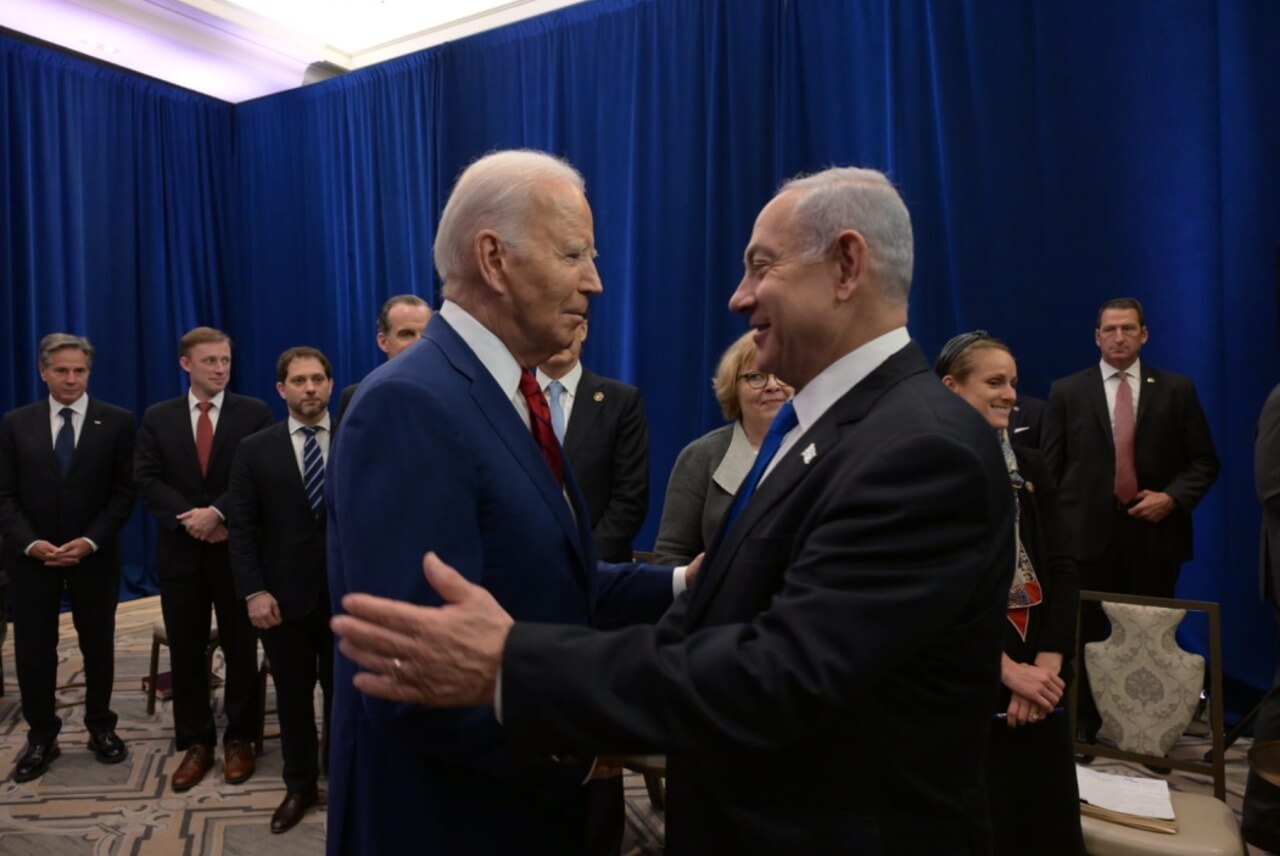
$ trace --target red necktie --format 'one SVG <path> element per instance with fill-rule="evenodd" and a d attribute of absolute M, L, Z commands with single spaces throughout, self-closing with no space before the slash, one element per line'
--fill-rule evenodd
<path fill-rule="evenodd" d="M 531 431 L 555 477 L 562 486 L 564 482 L 562 453 L 551 423 L 549 407 L 533 372 L 525 370 L 521 372 L 519 387 L 529 409 Z"/>
<path fill-rule="evenodd" d="M 1129 504 L 1138 494 L 1138 484 L 1135 465 L 1135 418 L 1132 392 L 1125 373 L 1118 373 L 1119 383 L 1116 394 L 1114 414 L 1115 472 L 1114 493 L 1122 503 Z"/>
<path fill-rule="evenodd" d="M 207 475 L 213 440 L 213 428 L 209 413 L 209 409 L 213 406 L 211 402 L 198 402 L 197 407 L 200 411 L 197 421 L 195 439 L 196 449 L 202 476 Z"/>

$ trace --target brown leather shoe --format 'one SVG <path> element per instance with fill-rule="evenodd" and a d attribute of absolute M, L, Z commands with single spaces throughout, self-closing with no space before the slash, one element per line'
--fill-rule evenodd
<path fill-rule="evenodd" d="M 283 833 L 295 826 L 303 817 L 308 809 L 315 805 L 318 801 L 318 792 L 315 786 L 307 790 L 297 793 L 288 793 L 271 818 L 270 829 L 272 833 Z"/>
<path fill-rule="evenodd" d="M 188 790 L 200 782 L 206 773 L 214 764 L 212 747 L 196 744 L 188 749 L 180 765 L 173 775 L 171 781 L 172 788 L 176 793 Z"/>
<path fill-rule="evenodd" d="M 255 771 L 255 757 L 252 743 L 238 740 L 232 740 L 225 743 L 224 766 L 225 781 L 230 784 L 238 784 L 247 780 Z"/>

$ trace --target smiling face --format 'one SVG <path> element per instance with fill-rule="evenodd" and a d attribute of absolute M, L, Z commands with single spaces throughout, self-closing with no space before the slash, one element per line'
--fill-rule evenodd
<path fill-rule="evenodd" d="M 760 440 L 783 403 L 793 394 L 793 390 L 772 374 L 760 371 L 755 360 L 749 360 L 739 372 L 737 382 L 737 394 L 743 422 L 749 437 L 756 441 Z"/>
<path fill-rule="evenodd" d="M 1017 370 L 1015 360 L 1009 352 L 1001 348 L 991 347 L 976 347 L 966 365 L 967 370 L 961 380 L 950 374 L 943 378 L 944 384 L 957 393 L 980 413 L 995 430 L 1005 430 L 1008 426 L 1011 412 L 1016 400 Z"/>
<path fill-rule="evenodd" d="M 41 367 L 39 371 L 41 379 L 47 384 L 51 397 L 61 405 L 70 405 L 82 396 L 87 388 L 90 371 L 88 358 L 84 351 L 77 347 L 62 347 L 49 354 L 49 364 Z"/>

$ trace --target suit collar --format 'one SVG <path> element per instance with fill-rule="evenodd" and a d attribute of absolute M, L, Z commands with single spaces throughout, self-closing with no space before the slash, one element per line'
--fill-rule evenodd
<path fill-rule="evenodd" d="M 885 393 L 909 377 L 932 371 L 917 343 L 909 342 L 906 346 L 894 353 L 831 405 L 782 457 L 754 493 L 731 530 L 718 532 L 710 558 L 710 564 L 696 586 L 686 619 L 692 627 L 707 608 L 727 574 L 740 547 L 761 521 L 802 482 L 862 419 Z"/>
<path fill-rule="evenodd" d="M 449 322 L 450 330 L 467 348 L 476 362 L 483 367 L 510 402 L 518 393 L 519 381 L 522 368 L 508 349 L 494 333 L 484 326 L 464 308 L 450 301 L 445 301 L 439 314 Z"/>
<path fill-rule="evenodd" d="M 55 400 L 52 395 L 47 396 L 47 400 L 51 414 L 60 414 L 63 407 L 69 407 L 78 415 L 82 417 L 86 415 L 90 398 L 86 391 L 75 401 L 68 405 L 65 405 Z"/>
<path fill-rule="evenodd" d="M 578 448 L 591 435 L 593 424 L 599 416 L 605 404 L 606 394 L 603 388 L 603 379 L 587 370 L 579 363 L 574 370 L 581 370 L 577 379 L 563 445 L 566 450 Z M 564 383 L 568 378 L 567 374 L 560 382 Z"/>

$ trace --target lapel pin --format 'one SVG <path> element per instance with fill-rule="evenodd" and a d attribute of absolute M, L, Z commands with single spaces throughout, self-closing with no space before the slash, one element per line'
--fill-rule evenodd
<path fill-rule="evenodd" d="M 1024 483 L 1026 487 L 1029 492 L 1034 493 L 1035 491 L 1034 483 L 1028 480 Z"/>
<path fill-rule="evenodd" d="M 593 400 L 596 402 L 600 402 L 604 400 L 604 393 L 600 391 L 596 391 L 593 396 Z"/>
<path fill-rule="evenodd" d="M 1155 378 L 1152 376 L 1148 376 L 1146 379 L 1146 383 L 1155 383 Z"/>
<path fill-rule="evenodd" d="M 811 443 L 802 451 L 801 455 L 803 462 L 806 465 L 810 464 L 816 456 L 817 452 L 815 445 Z"/>
<path fill-rule="evenodd" d="M 96 420 L 96 419 L 92 421 L 94 425 L 102 425 L 101 420 Z"/>

